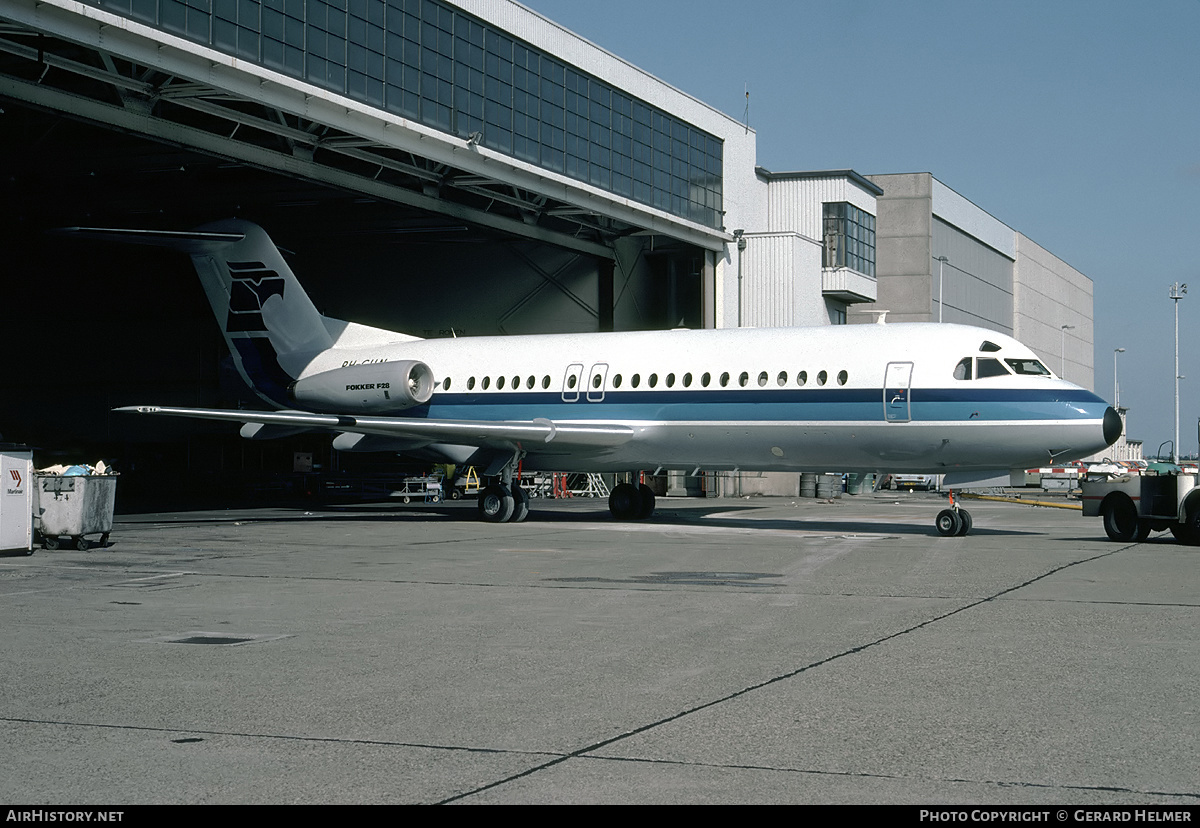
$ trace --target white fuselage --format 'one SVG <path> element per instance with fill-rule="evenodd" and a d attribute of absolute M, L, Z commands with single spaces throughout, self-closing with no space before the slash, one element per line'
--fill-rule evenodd
<path fill-rule="evenodd" d="M 522 444 L 525 468 L 605 471 L 656 468 L 759 471 L 806 470 L 943 472 L 1017 468 L 1092 454 L 1115 440 L 1107 403 L 1089 391 L 1050 375 L 1017 374 L 1013 367 L 1038 361 L 1029 349 L 1004 334 L 959 325 L 893 324 L 804 328 L 609 333 L 418 340 L 355 348 L 336 347 L 318 355 L 302 372 L 301 378 L 341 368 L 419 360 L 433 372 L 435 387 L 429 403 L 389 413 L 392 417 L 463 421 L 551 421 L 557 425 L 615 423 L 633 428 L 635 437 L 620 445 L 588 450 L 539 441 Z M 956 369 L 965 359 L 969 378 L 956 379 Z M 985 361 L 1002 369 L 995 376 L 985 376 Z"/>

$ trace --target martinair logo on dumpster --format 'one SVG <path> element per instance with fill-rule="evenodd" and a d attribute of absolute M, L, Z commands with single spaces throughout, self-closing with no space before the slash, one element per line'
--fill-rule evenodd
<path fill-rule="evenodd" d="M 266 330 L 261 311 L 266 300 L 275 295 L 282 297 L 284 293 L 284 279 L 261 262 L 226 262 L 232 279 L 226 332 L 261 332 Z"/>
<path fill-rule="evenodd" d="M 20 495 L 24 493 L 22 488 L 23 480 L 20 470 L 16 469 L 9 469 L 9 475 L 15 484 L 15 488 L 10 488 L 6 490 L 6 493 L 12 495 Z"/>

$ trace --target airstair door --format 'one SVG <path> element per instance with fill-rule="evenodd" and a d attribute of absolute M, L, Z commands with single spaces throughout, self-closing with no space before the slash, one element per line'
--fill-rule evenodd
<path fill-rule="evenodd" d="M 887 365 L 886 369 L 883 400 L 884 421 L 898 423 L 911 421 L 911 402 L 910 397 L 913 362 L 892 362 Z"/>

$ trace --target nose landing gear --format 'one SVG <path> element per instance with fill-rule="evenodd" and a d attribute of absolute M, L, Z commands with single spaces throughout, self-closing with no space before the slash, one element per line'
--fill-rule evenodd
<path fill-rule="evenodd" d="M 938 533 L 943 536 L 965 536 L 971 530 L 973 523 L 970 513 L 966 510 L 959 507 L 955 499 L 952 490 L 949 494 L 950 508 L 940 511 L 935 520 L 935 527 Z"/>

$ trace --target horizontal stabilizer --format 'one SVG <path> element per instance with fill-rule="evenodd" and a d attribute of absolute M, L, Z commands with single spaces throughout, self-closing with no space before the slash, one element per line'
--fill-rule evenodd
<path fill-rule="evenodd" d="M 230 244 L 239 242 L 245 238 L 245 234 L 195 231 L 164 231 L 132 229 L 77 227 L 58 228 L 51 232 L 83 238 L 160 247 L 176 250 L 192 255 L 211 253 Z"/>

